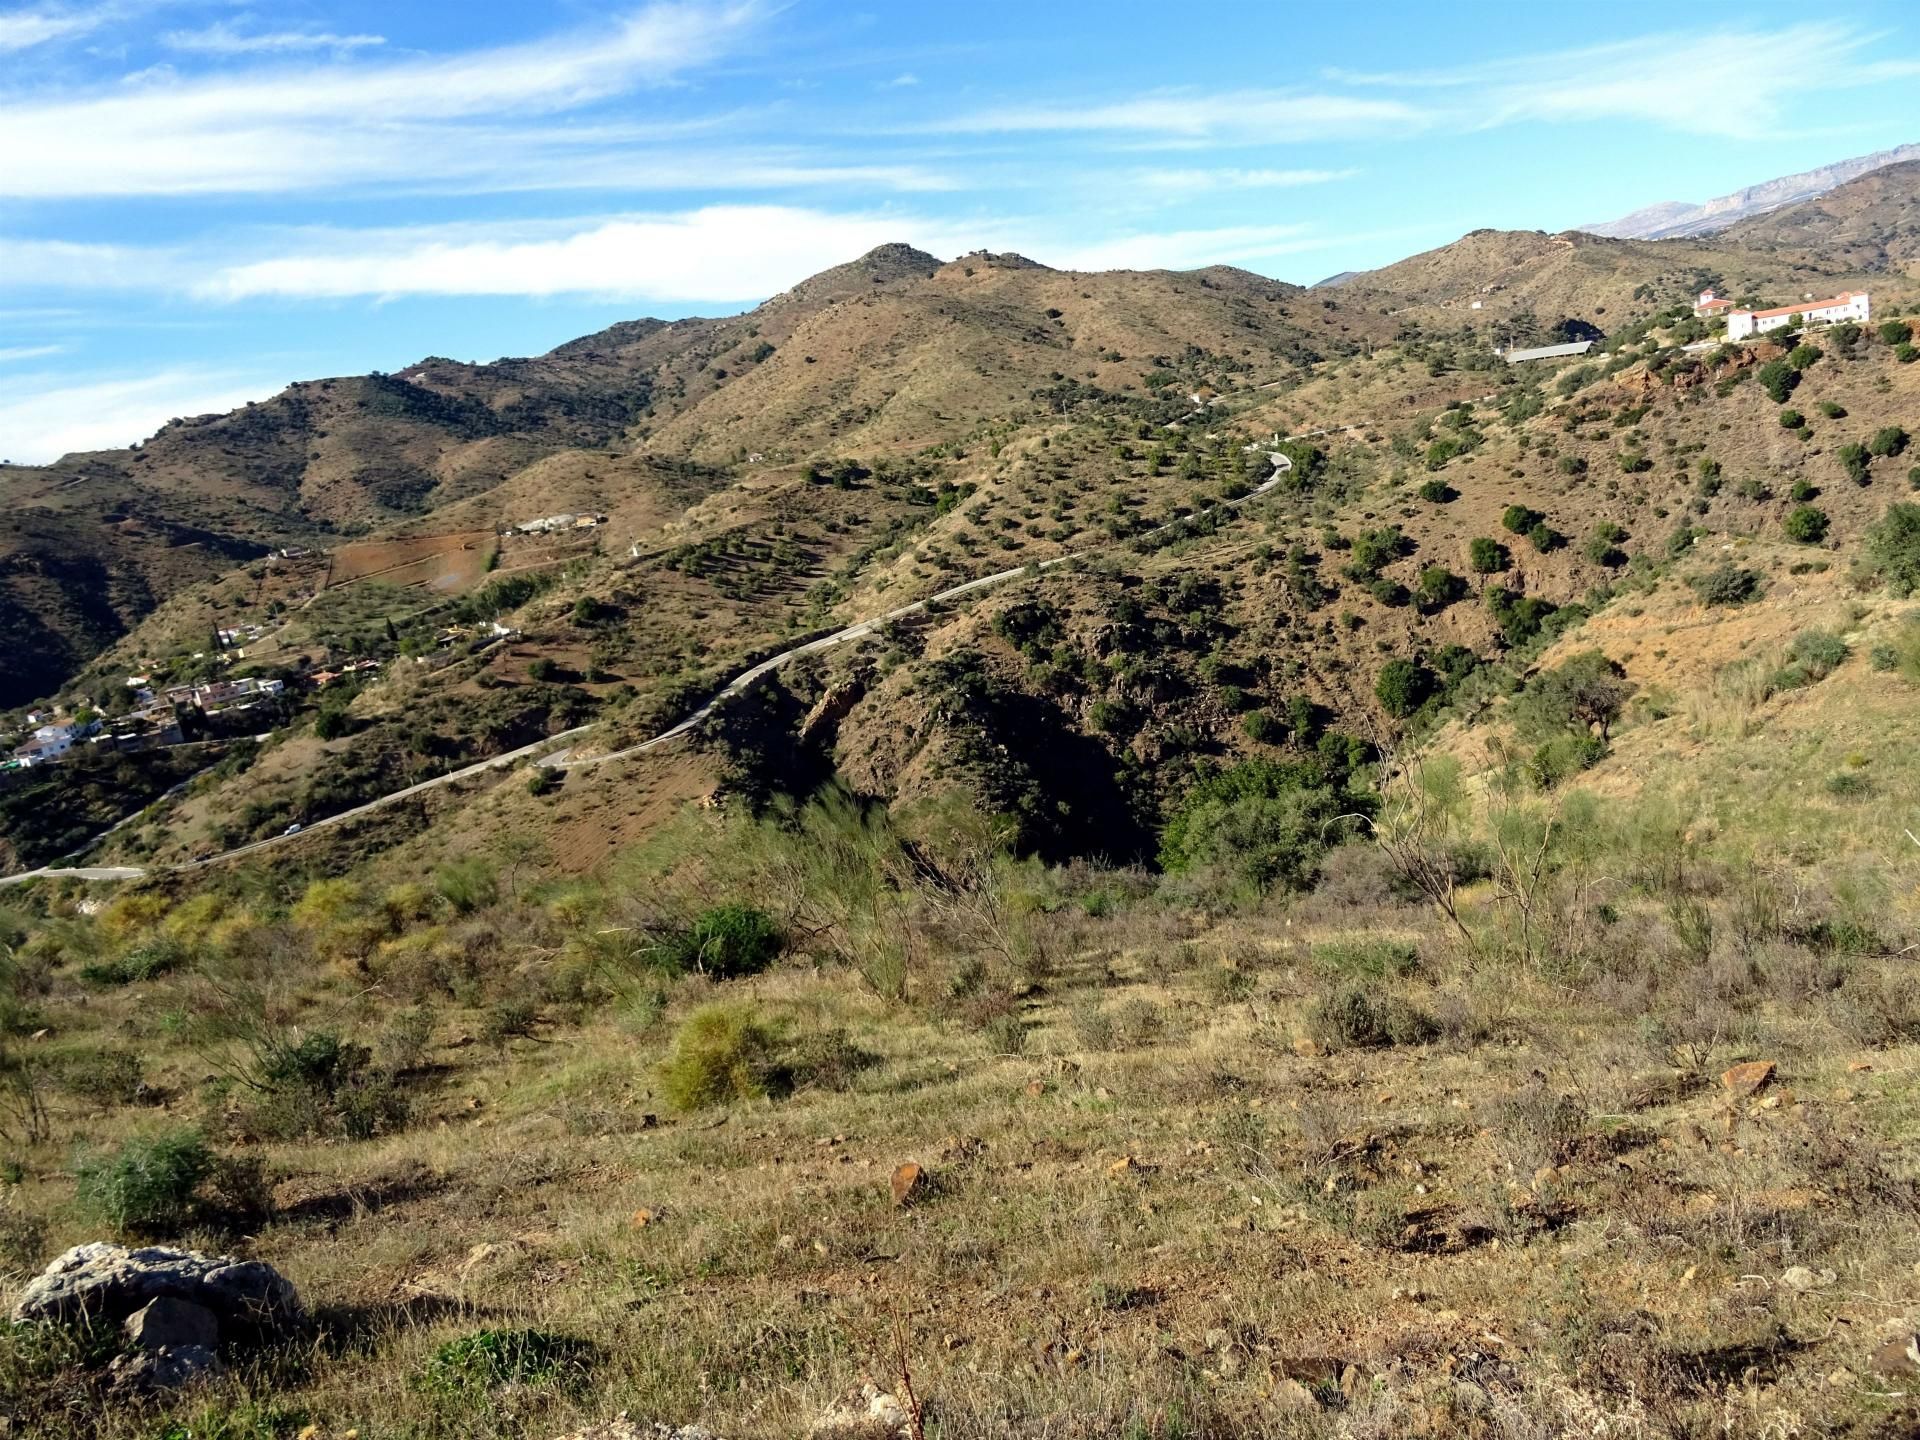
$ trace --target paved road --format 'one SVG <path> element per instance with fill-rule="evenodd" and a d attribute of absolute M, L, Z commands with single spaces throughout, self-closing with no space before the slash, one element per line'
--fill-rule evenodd
<path fill-rule="evenodd" d="M 566 770 L 590 769 L 653 750 L 682 737 L 709 718 L 718 707 L 766 675 L 795 660 L 869 637 L 888 623 L 926 611 L 928 605 L 960 598 L 1027 576 L 1130 544 L 1131 540 L 1091 548 L 979 577 L 769 657 L 739 674 L 703 706 L 666 731 L 638 744 L 601 755 L 575 758 L 562 746 L 591 732 L 592 724 L 564 731 L 503 754 L 381 796 L 356 807 L 310 822 L 297 832 L 275 836 L 166 869 L 170 874 L 194 871 L 287 844 L 324 829 L 346 823 L 401 800 L 529 759 L 545 767 Z M 17 884 L 37 878 L 74 878 L 96 880 L 133 880 L 149 873 L 139 867 L 45 868 L 0 878 L 0 885 Z M 1221 504 L 1213 509 L 1237 509 L 1272 492 L 1292 467 L 1286 456 L 1275 456 L 1275 473 L 1245 496 Z M 1286 437 L 1288 442 L 1353 431 L 1356 426 L 1325 427 Z M 1140 538 L 1152 538 L 1212 512 L 1205 511 L 1145 532 Z"/>

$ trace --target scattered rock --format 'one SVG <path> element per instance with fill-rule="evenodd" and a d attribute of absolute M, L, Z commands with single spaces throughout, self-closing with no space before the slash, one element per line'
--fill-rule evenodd
<path fill-rule="evenodd" d="M 1037 1098 L 1046 1094 L 1048 1086 L 1043 1079 L 1035 1079 L 1028 1082 L 1025 1088 L 1025 1092 L 1028 1096 Z"/>
<path fill-rule="evenodd" d="M 1777 1067 L 1774 1061 L 1753 1061 L 1735 1065 L 1721 1075 L 1722 1084 L 1733 1098 L 1744 1098 L 1755 1094 L 1773 1080 Z"/>
<path fill-rule="evenodd" d="M 1833 1270 L 1826 1269 L 1816 1272 L 1805 1266 L 1789 1267 L 1781 1276 L 1781 1284 L 1785 1287 L 1800 1293 L 1831 1285 L 1837 1277 Z"/>
<path fill-rule="evenodd" d="M 517 1240 L 502 1243 L 486 1242 L 475 1245 L 457 1268 L 456 1273 L 458 1280 L 463 1283 L 471 1281 L 475 1275 L 482 1271 L 497 1267 L 521 1253 L 525 1247 Z"/>
<path fill-rule="evenodd" d="M 646 1207 L 635 1208 L 631 1218 L 631 1223 L 634 1228 L 645 1228 L 658 1222 L 662 1217 L 659 1212 Z"/>
<path fill-rule="evenodd" d="M 173 1348 L 140 1351 L 115 1357 L 109 1368 L 110 1381 L 115 1388 L 145 1393 L 173 1390 L 219 1371 L 220 1363 L 215 1351 L 205 1346 L 190 1345 Z"/>
<path fill-rule="evenodd" d="M 903 1207 L 924 1198 L 931 1187 L 931 1178 L 920 1164 L 910 1161 L 901 1164 L 893 1171 L 890 1184 L 893 1203 L 896 1207 Z"/>
<path fill-rule="evenodd" d="M 1145 1168 L 1139 1164 L 1132 1155 L 1128 1154 L 1107 1165 L 1107 1172 L 1110 1177 L 1123 1178 L 1131 1174 L 1138 1174 Z"/>
<path fill-rule="evenodd" d="M 893 1440 L 910 1435 L 912 1427 L 908 1412 L 898 1399 L 870 1382 L 866 1382 L 828 1407 L 807 1431 L 809 1440 Z"/>
<path fill-rule="evenodd" d="M 623 1413 L 611 1420 L 558 1436 L 553 1440 L 718 1440 L 712 1433 L 697 1425 L 678 1427 L 657 1423 L 647 1424 L 633 1421 Z"/>
<path fill-rule="evenodd" d="M 199 1304 L 162 1295 L 127 1317 L 123 1327 L 128 1339 L 137 1350 L 150 1351 L 190 1348 L 212 1351 L 219 1342 L 218 1320 L 212 1311 Z"/>
<path fill-rule="evenodd" d="M 1317 1411 L 1320 1407 L 1320 1402 L 1306 1385 L 1292 1378 L 1281 1378 L 1274 1387 L 1273 1397 L 1275 1404 L 1283 1410 L 1297 1412 Z"/>
<path fill-rule="evenodd" d="M 1891 1338 L 1875 1352 L 1870 1362 L 1871 1367 L 1878 1375 L 1905 1380 L 1920 1376 L 1920 1334 L 1908 1333 Z"/>
<path fill-rule="evenodd" d="M 186 1301 L 212 1312 L 223 1330 L 230 1326 L 258 1328 L 287 1324 L 301 1317 L 302 1307 L 295 1288 L 271 1266 L 262 1262 L 156 1247 L 133 1249 L 109 1242 L 95 1242 L 67 1250 L 26 1287 L 13 1312 L 14 1321 L 68 1324 L 87 1320 L 119 1323 L 160 1297 Z"/>

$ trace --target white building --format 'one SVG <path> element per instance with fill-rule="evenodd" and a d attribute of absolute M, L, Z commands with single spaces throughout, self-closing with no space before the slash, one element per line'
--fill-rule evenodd
<path fill-rule="evenodd" d="M 1717 295 L 1713 289 L 1709 288 L 1701 291 L 1693 306 L 1693 313 L 1696 317 L 1709 318 L 1718 318 L 1732 309 L 1732 302 Z"/>
<path fill-rule="evenodd" d="M 1759 311 L 1730 311 L 1727 316 L 1727 339 L 1739 340 L 1781 328 L 1794 316 L 1801 316 L 1807 324 L 1834 324 L 1846 321 L 1864 323 L 1870 319 L 1869 292 L 1846 292 L 1831 299 L 1815 300 L 1810 298 L 1796 304 Z"/>

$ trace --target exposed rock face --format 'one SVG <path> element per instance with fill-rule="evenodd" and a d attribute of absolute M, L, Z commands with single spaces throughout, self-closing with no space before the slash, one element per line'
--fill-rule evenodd
<path fill-rule="evenodd" d="M 109 1368 L 112 1383 L 118 1388 L 143 1392 L 153 1392 L 175 1389 L 221 1369 L 219 1359 L 212 1349 L 202 1346 L 183 1347 L 141 1351 L 116 1357 Z"/>
<path fill-rule="evenodd" d="M 212 1350 L 219 1342 L 219 1324 L 213 1312 L 200 1305 L 166 1296 L 153 1300 L 127 1318 L 123 1329 L 135 1348 L 146 1351 L 197 1348 Z"/>
<path fill-rule="evenodd" d="M 82 1320 L 122 1322 L 161 1298 L 182 1301 L 210 1313 L 222 1331 L 259 1329 L 297 1321 L 303 1310 L 294 1286 L 266 1263 L 156 1247 L 132 1249 L 105 1241 L 77 1246 L 59 1257 L 28 1286 L 12 1312 L 16 1322 L 74 1323 Z"/>
<path fill-rule="evenodd" d="M 1587 233 L 1618 238 L 1656 239 L 1708 234 L 1728 228 L 1738 221 L 1824 194 L 1863 175 L 1896 164 L 1920 159 L 1920 144 L 1902 146 L 1750 186 L 1702 203 L 1662 202 L 1607 223 L 1581 226 Z"/>

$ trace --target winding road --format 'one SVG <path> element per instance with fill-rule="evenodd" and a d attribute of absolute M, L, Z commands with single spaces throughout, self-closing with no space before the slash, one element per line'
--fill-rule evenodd
<path fill-rule="evenodd" d="M 107 881 L 139 880 L 151 873 L 185 873 L 221 864 L 279 846 L 292 844 L 323 829 L 343 824 L 405 799 L 529 759 L 539 766 L 566 771 L 591 769 L 645 753 L 687 735 L 723 705 L 766 675 L 795 660 L 870 637 L 887 624 L 926 611 L 929 606 L 964 597 L 1013 581 L 1163 534 L 1220 510 L 1237 509 L 1269 494 L 1293 467 L 1287 456 L 1275 453 L 1273 474 L 1246 495 L 1155 528 L 1129 540 L 1095 546 L 969 580 L 918 601 L 853 624 L 760 661 L 733 678 L 704 705 L 667 730 L 640 743 L 604 754 L 576 758 L 562 745 L 590 734 L 593 724 L 576 727 L 491 758 L 393 791 L 360 805 L 307 823 L 299 831 L 277 835 L 179 865 L 152 868 L 107 866 L 59 868 L 55 865 L 0 878 L 0 886 L 16 885 L 42 877 Z M 1342 424 L 1284 437 L 1283 443 L 1352 432 L 1358 426 Z"/>

